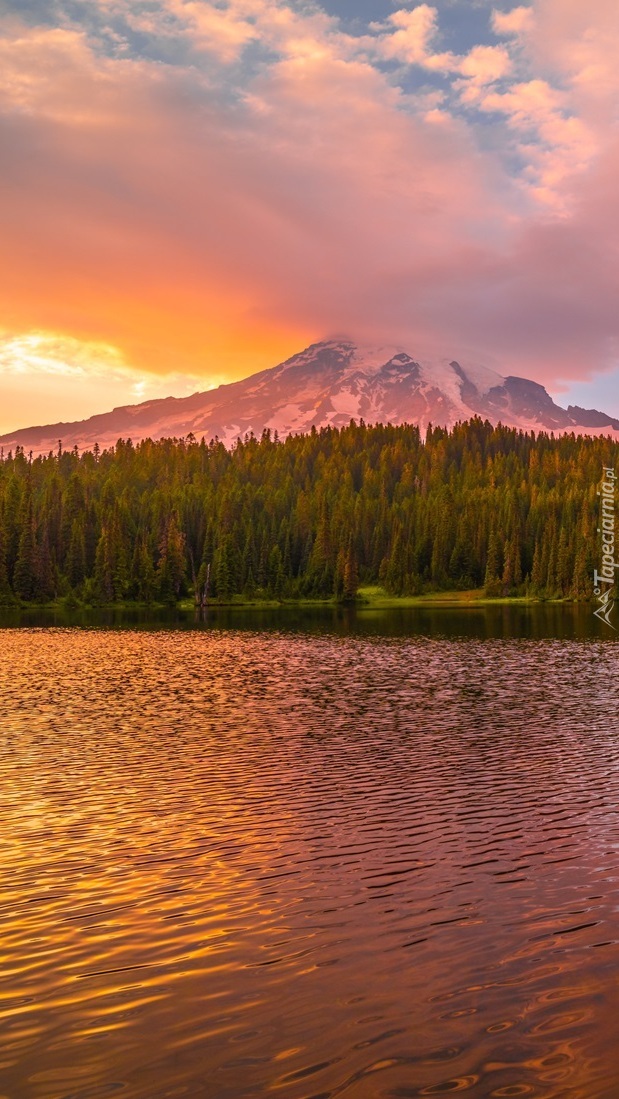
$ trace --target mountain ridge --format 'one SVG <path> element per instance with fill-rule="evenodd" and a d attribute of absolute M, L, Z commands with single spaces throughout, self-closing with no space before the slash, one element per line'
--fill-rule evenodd
<path fill-rule="evenodd" d="M 586 434 L 609 434 L 619 438 L 619 420 L 595 409 L 558 406 L 542 385 L 529 379 L 501 374 L 477 362 L 440 359 L 431 361 L 414 359 L 404 348 L 396 345 L 361 345 L 345 338 L 315 343 L 281 363 L 243 379 L 185 397 L 160 398 L 118 407 L 82 420 L 22 428 L 0 436 L 0 446 L 6 449 L 21 446 L 43 454 L 57 447 L 60 439 L 64 448 L 91 449 L 96 443 L 103 449 L 114 445 L 119 437 L 133 439 L 194 436 L 217 437 L 229 446 L 249 432 L 259 435 L 267 428 L 282 437 L 326 426 L 343 427 L 352 419 L 373 423 L 413 423 L 424 429 L 430 424 L 449 427 L 473 416 L 529 431 Z"/>

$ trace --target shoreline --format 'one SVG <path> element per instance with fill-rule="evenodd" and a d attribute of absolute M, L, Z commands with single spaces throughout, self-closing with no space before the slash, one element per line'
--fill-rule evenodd
<path fill-rule="evenodd" d="M 379 586 L 360 587 L 356 600 L 340 601 L 335 598 L 267 599 L 244 599 L 239 596 L 225 602 L 213 599 L 204 607 L 197 606 L 192 599 L 186 598 L 173 603 L 126 601 L 102 604 L 93 604 L 61 598 L 47 603 L 15 603 L 0 606 L 0 614 L 34 611 L 96 612 L 101 611 L 179 611 L 185 613 L 192 611 L 204 613 L 213 610 L 240 610 L 244 611 L 329 608 L 336 609 L 352 609 L 358 612 L 404 608 L 430 608 L 443 607 L 452 608 L 504 606 L 565 605 L 585 605 L 589 602 L 563 598 L 541 598 L 528 595 L 512 596 L 487 596 L 482 589 L 437 591 L 411 596 L 392 596 Z"/>

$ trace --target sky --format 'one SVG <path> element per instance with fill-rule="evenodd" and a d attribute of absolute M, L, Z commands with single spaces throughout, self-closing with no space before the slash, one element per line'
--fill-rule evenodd
<path fill-rule="evenodd" d="M 448 0 L 402 5 L 400 0 L 327 0 L 323 3 L 257 0 L 0 0 L 0 430 L 83 417 L 127 403 L 206 389 L 274 365 L 318 339 L 336 336 L 403 346 L 413 357 L 473 358 L 501 372 L 538 379 L 561 404 L 574 403 L 619 415 L 619 15 L 617 0 Z"/>

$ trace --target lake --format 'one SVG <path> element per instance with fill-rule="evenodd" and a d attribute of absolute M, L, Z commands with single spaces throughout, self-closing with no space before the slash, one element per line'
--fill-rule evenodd
<path fill-rule="evenodd" d="M 304 1099 L 441 1096 L 615 1099 L 619 1092 L 616 1020 L 619 1015 L 619 650 L 613 632 L 593 619 L 591 608 L 495 607 L 458 610 L 219 612 L 204 623 L 184 615 L 6 616 L 0 632 L 0 943 L 0 1099 L 177 1099 L 247 1099 L 267 1095 Z"/>

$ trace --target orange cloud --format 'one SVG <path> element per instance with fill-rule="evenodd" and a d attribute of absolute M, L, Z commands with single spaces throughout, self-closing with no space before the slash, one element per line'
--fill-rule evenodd
<path fill-rule="evenodd" d="M 507 12 L 493 11 L 492 16 L 492 27 L 498 35 L 517 36 L 527 33 L 533 29 L 535 13 L 532 7 L 519 6 L 514 8 Z"/>
<path fill-rule="evenodd" d="M 531 8 L 494 15 L 494 27 L 507 41 L 458 55 L 436 51 L 437 11 L 426 4 L 394 13 L 390 20 L 356 39 L 318 8 L 303 13 L 271 0 L 232 0 L 218 5 L 170 0 L 140 10 L 123 0 L 100 1 L 91 7 L 127 19 L 126 38 L 116 29 L 112 44 L 82 27 L 32 28 L 8 21 L 0 48 L 0 126 L 5 158 L 0 215 L 5 262 L 0 270 L 0 324 L 12 337 L 42 331 L 113 348 L 130 370 L 162 376 L 240 377 L 282 359 L 308 341 L 332 330 L 405 342 L 412 352 L 433 347 L 455 358 L 467 348 L 513 373 L 530 373 L 544 379 L 575 376 L 610 363 L 617 332 L 615 276 L 609 266 L 617 210 L 611 172 L 618 164 L 616 132 L 606 118 L 610 90 L 597 111 L 594 71 L 612 78 L 609 47 L 572 6 L 562 28 L 565 0 L 540 0 Z M 442 74 L 446 90 L 401 91 L 387 59 Z M 156 38 L 161 54 L 132 55 L 129 31 Z M 253 62 L 239 75 L 239 60 L 250 42 Z"/>
<path fill-rule="evenodd" d="M 446 136 L 398 111 L 398 96 L 369 65 L 321 56 L 282 59 L 255 81 L 247 108 L 215 109 L 203 89 L 188 103 L 181 73 L 126 60 L 99 59 L 80 36 L 38 32 L 20 39 L 16 63 L 38 76 L 28 83 L 28 114 L 23 113 L 23 94 L 8 104 L 15 111 L 4 122 L 19 132 L 4 189 L 5 247 L 12 260 L 0 275 L 6 325 L 12 329 L 44 326 L 111 341 L 137 363 L 158 370 L 196 370 L 216 354 L 229 369 L 246 370 L 250 347 L 257 366 L 321 327 L 356 322 L 356 292 L 366 299 L 378 277 L 390 279 L 417 266 L 419 249 L 451 252 L 453 235 L 466 234 L 470 209 L 484 190 L 474 171 L 461 169 L 457 189 L 450 181 L 450 169 L 465 138 L 455 125 Z M 40 171 L 31 173 L 32 149 L 36 149 Z M 366 269 L 359 288 L 359 263 Z"/>

